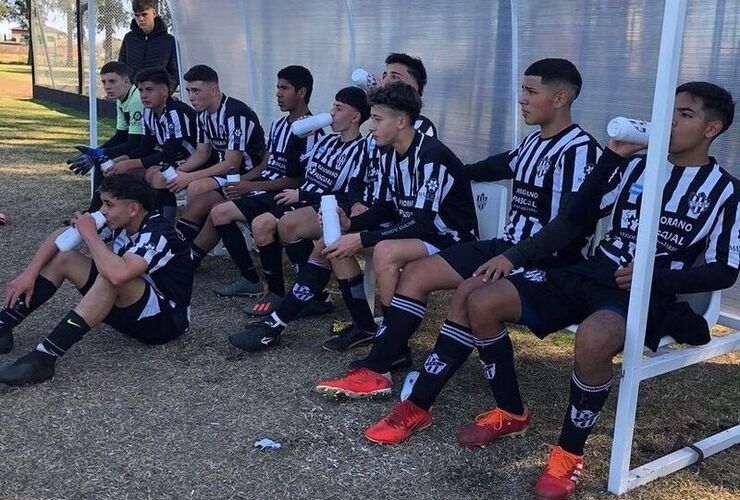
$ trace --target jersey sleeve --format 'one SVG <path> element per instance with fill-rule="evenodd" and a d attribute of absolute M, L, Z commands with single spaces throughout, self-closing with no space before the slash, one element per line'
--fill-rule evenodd
<path fill-rule="evenodd" d="M 121 103 L 117 103 L 116 110 L 117 108 L 116 125 L 116 129 L 119 131 L 124 131 L 128 133 L 129 129 L 129 123 L 127 123 L 124 111 L 120 104 Z"/>
<path fill-rule="evenodd" d="M 735 190 L 737 186 L 730 183 L 726 189 L 735 191 L 729 197 L 718 214 L 713 227 L 709 235 L 707 247 L 705 253 L 705 260 L 707 264 L 716 263 L 724 264 L 735 269 L 739 269 L 740 259 L 740 229 L 739 206 L 740 198 Z"/>
<path fill-rule="evenodd" d="M 165 236 L 151 232 L 142 232 L 137 240 L 136 244 L 130 247 L 126 252 L 142 257 L 147 263 L 147 272 L 152 273 L 164 266 L 175 256 Z"/>

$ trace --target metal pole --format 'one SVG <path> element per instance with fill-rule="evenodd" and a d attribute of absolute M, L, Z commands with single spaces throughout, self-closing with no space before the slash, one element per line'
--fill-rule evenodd
<path fill-rule="evenodd" d="M 184 100 L 183 98 L 185 95 L 183 73 L 184 75 L 181 52 L 178 33 L 177 26 L 173 13 L 172 4 L 174 2 L 166 1 L 167 4 L 172 24 L 172 29 L 176 44 L 176 56 L 178 67 L 178 74 L 179 90 L 180 100 Z"/>
<path fill-rule="evenodd" d="M 511 76 L 512 94 L 511 99 L 513 124 L 511 144 L 512 149 L 516 148 L 519 140 L 520 124 L 519 115 L 517 111 L 518 107 L 519 93 L 519 71 L 518 67 L 519 57 L 519 34 L 518 11 L 518 0 L 510 0 L 511 12 L 511 55 L 512 59 L 511 66 Z"/>
<path fill-rule="evenodd" d="M 97 83 L 96 42 L 97 18 L 96 0 L 88 0 L 88 22 L 87 26 L 88 32 L 88 59 L 89 81 L 89 143 L 91 148 L 96 148 L 98 144 L 97 115 Z M 90 181 L 91 196 L 93 194 L 94 186 L 93 182 L 94 178 L 91 174 Z"/>
<path fill-rule="evenodd" d="M 622 378 L 619 392 L 608 487 L 610 492 L 620 494 L 629 489 L 629 472 L 636 408 L 641 378 L 639 372 L 642 358 L 656 247 L 659 214 L 661 209 L 663 187 L 667 173 L 666 166 L 676 87 L 687 7 L 687 0 L 667 0 L 665 6 L 652 112 L 650 142 L 647 157 L 637 239 L 632 283 L 627 321 Z"/>
<path fill-rule="evenodd" d="M 255 92 L 256 73 L 254 65 L 254 57 L 251 51 L 251 34 L 250 25 L 246 9 L 245 2 L 238 2 L 242 14 L 244 26 L 245 44 L 245 52 L 247 59 L 247 67 L 249 79 L 247 93 L 250 107 L 255 107 L 257 103 L 256 90 Z"/>

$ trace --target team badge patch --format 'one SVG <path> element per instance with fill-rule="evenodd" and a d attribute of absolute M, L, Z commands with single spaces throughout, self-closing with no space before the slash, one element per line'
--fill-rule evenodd
<path fill-rule="evenodd" d="M 242 137 L 242 130 L 240 129 L 234 129 L 232 133 L 233 138 L 237 140 Z"/>
<path fill-rule="evenodd" d="M 639 221 L 636 210 L 623 210 L 621 217 L 621 226 L 626 229 L 633 231 L 637 231 L 639 225 Z"/>
<path fill-rule="evenodd" d="M 424 368 L 426 372 L 433 375 L 437 375 L 443 371 L 446 367 L 448 365 L 442 361 L 436 353 L 432 353 L 424 362 Z"/>
<path fill-rule="evenodd" d="M 697 193 L 692 193 L 691 197 L 689 201 L 689 209 L 691 213 L 697 216 L 701 214 L 707 210 L 711 204 L 707 194 L 702 192 Z"/>
<path fill-rule="evenodd" d="M 598 419 L 600 413 L 596 413 L 589 410 L 578 410 L 575 406 L 571 405 L 570 418 L 574 426 L 581 429 L 585 429 L 593 427 Z"/>
<path fill-rule="evenodd" d="M 482 361 L 481 360 L 481 364 L 483 368 L 483 372 L 486 379 L 489 380 L 493 380 L 495 376 L 496 372 L 496 365 L 495 363 L 487 364 Z"/>
<path fill-rule="evenodd" d="M 526 272 L 525 272 L 523 276 L 526 280 L 537 283 L 543 283 L 547 281 L 546 272 L 542 270 L 531 270 Z"/>
<path fill-rule="evenodd" d="M 133 115 L 132 116 L 132 120 L 135 121 L 140 121 L 142 118 L 142 113 L 139 111 L 135 111 Z"/>
<path fill-rule="evenodd" d="M 552 166 L 552 162 L 550 157 L 546 156 L 540 160 L 540 161 L 537 165 L 537 177 L 541 178 L 545 176 L 548 172 Z"/>
<path fill-rule="evenodd" d="M 484 193 L 479 193 L 477 197 L 476 198 L 476 204 L 479 210 L 480 211 L 484 210 L 487 204 L 488 200 L 488 196 Z"/>
<path fill-rule="evenodd" d="M 306 286 L 296 283 L 293 287 L 292 291 L 295 296 L 301 301 L 306 302 L 310 301 L 314 296 L 310 289 Z"/>

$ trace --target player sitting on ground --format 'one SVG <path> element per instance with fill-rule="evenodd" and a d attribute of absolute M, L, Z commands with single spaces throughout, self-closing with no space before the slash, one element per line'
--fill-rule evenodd
<path fill-rule="evenodd" d="M 541 498 L 563 499 L 573 493 L 582 469 L 584 445 L 607 399 L 613 381 L 612 359 L 623 347 L 646 163 L 645 156 L 629 156 L 644 146 L 613 141 L 569 207 L 550 224 L 553 238 L 535 243 L 531 255 L 535 259 L 561 249 L 604 206 L 611 210 L 610 228 L 592 256 L 583 263 L 557 268 L 541 265 L 483 286 L 468 286 L 469 279 L 457 289 L 462 306 L 450 332 L 440 336 L 409 399 L 364 434 L 373 441 L 396 443 L 432 422 L 428 409 L 441 389 L 476 346 L 497 406 L 460 430 L 457 438 L 464 447 L 484 446 L 503 436 L 522 432 L 530 419 L 518 387 L 512 346 L 504 322 L 525 324 L 540 338 L 574 323 L 580 323 L 575 336 L 575 366 L 571 377 L 569 402 L 557 446 L 553 446 L 547 466 L 535 486 L 535 494 Z M 676 300 L 677 294 L 714 291 L 730 287 L 737 281 L 740 250 L 737 179 L 726 172 L 708 153 L 712 141 L 732 124 L 734 113 L 732 97 L 726 90 L 707 82 L 691 82 L 677 88 L 659 224 L 651 300 L 646 339 L 674 332 L 677 312 L 683 322 L 686 318 Z M 621 178 L 616 189 L 611 189 L 610 177 Z M 691 267 L 702 255 L 705 263 Z"/>
<path fill-rule="evenodd" d="M 214 292 L 221 296 L 248 296 L 262 294 L 263 287 L 248 250 L 242 232 L 236 223 L 245 222 L 250 225 L 255 217 L 279 207 L 276 197 L 286 189 L 299 188 L 304 181 L 308 153 L 312 150 L 316 140 L 324 134 L 319 130 L 305 137 L 299 137 L 292 133 L 292 124 L 295 120 L 311 114 L 308 106 L 313 88 L 313 77 L 307 68 L 300 66 L 288 66 L 277 72 L 277 104 L 281 111 L 288 114 L 272 123 L 269 136 L 267 160 L 263 166 L 243 176 L 239 184 L 225 187 L 224 191 L 228 200 L 213 207 L 203 228 L 193 244 L 193 252 L 196 263 L 221 239 L 240 272 L 240 277 L 234 282 L 214 286 Z M 327 303 L 330 311 L 332 303 Z"/>
<path fill-rule="evenodd" d="M 339 208 L 341 228 L 345 234 L 327 248 L 320 240 L 307 263 L 302 269 L 295 284 L 278 309 L 265 322 L 248 325 L 244 331 L 231 335 L 230 340 L 233 345 L 251 352 L 268 348 L 279 343 L 282 332 L 314 295 L 322 291 L 328 282 L 333 269 L 338 279 L 348 280 L 360 274 L 355 254 L 371 251 L 376 264 L 381 295 L 386 297 L 393 293 L 400 269 L 413 260 L 432 254 L 459 241 L 475 239 L 475 215 L 470 184 L 461 173 L 462 165 L 455 155 L 439 141 L 414 130 L 413 124 L 421 109 L 421 99 L 412 87 L 401 81 L 375 89 L 370 95 L 371 119 L 370 129 L 379 147 L 390 146 L 382 152 L 374 205 L 362 214 L 349 218 Z M 375 327 L 373 317 L 362 294 L 362 299 L 353 299 L 346 304 L 358 326 L 369 332 Z M 382 223 L 394 223 L 382 229 L 378 229 Z"/>
<path fill-rule="evenodd" d="M 340 206 L 349 213 L 349 208 L 346 201 L 346 189 L 349 176 L 359 162 L 362 152 L 363 138 L 359 131 L 359 126 L 369 118 L 370 110 L 365 92 L 357 87 L 346 87 L 337 93 L 331 110 L 332 120 L 331 128 L 334 133 L 321 138 L 315 145 L 308 161 L 305 182 L 297 189 L 287 189 L 276 195 L 277 208 L 256 217 L 252 222 L 252 234 L 257 245 L 268 292 L 254 304 L 248 304 L 244 311 L 254 316 L 265 316 L 271 314 L 279 305 L 285 295 L 282 259 L 282 246 L 285 245 L 287 255 L 297 271 L 306 261 L 313 249 L 313 240 L 321 238 L 321 228 L 318 221 L 317 214 L 322 195 L 334 193 Z"/>
<path fill-rule="evenodd" d="M 140 71 L 136 76 L 137 84 L 144 109 L 144 135 L 139 145 L 128 153 L 114 159 L 114 165 L 105 172 L 105 176 L 127 173 L 143 176 L 152 187 L 156 189 L 156 205 L 167 219 L 174 223 L 176 216 L 176 197 L 167 187 L 166 180 L 160 172 L 160 164 L 176 167 L 194 153 L 196 145 L 196 112 L 184 102 L 170 98 L 170 76 L 164 69 L 148 68 Z"/>
<path fill-rule="evenodd" d="M 39 383 L 53 377 L 56 361 L 62 356 L 92 328 L 103 322 L 117 330 L 146 344 L 163 344 L 179 337 L 189 329 L 189 309 L 192 286 L 192 267 L 189 247 L 172 225 L 159 212 L 153 211 L 153 192 L 143 179 L 127 174 L 105 177 L 101 185 L 102 212 L 105 216 L 107 228 L 102 231 L 113 244 L 112 251 L 98 232 L 95 221 L 90 215 L 76 215 L 70 223 L 76 227 L 89 250 L 91 258 L 75 250 L 59 252 L 54 241 L 65 228 L 52 233 L 42 244 L 24 271 L 7 286 L 4 303 L 4 309 L 0 310 L 0 351 L 7 354 L 13 347 L 13 330 L 31 313 L 51 298 L 64 280 L 70 281 L 83 295 L 82 299 L 34 350 L 0 370 L 0 383 L 19 385 Z"/>
<path fill-rule="evenodd" d="M 92 169 L 94 191 L 88 211 L 93 212 L 99 209 L 102 203 L 97 189 L 103 177 L 99 162 L 100 158 L 104 156 L 112 159 L 122 155 L 136 148 L 142 139 L 144 134 L 143 115 L 143 107 L 138 89 L 132 82 L 129 67 L 124 63 L 112 61 L 103 65 L 100 71 L 101 80 L 107 99 L 116 99 L 117 118 L 115 134 L 98 148 L 77 147 L 83 154 L 68 161 L 71 170 L 77 174 L 84 174 Z"/>
<path fill-rule="evenodd" d="M 205 65 L 195 65 L 183 76 L 189 101 L 197 112 L 197 144 L 195 152 L 177 169 L 177 177 L 167 182 L 167 187 L 175 193 L 187 188 L 187 200 L 185 209 L 177 224 L 178 229 L 190 243 L 196 238 L 211 208 L 225 198 L 222 188 L 225 184 L 227 174 L 232 169 L 242 174 L 252 171 L 263 162 L 265 148 L 263 131 L 256 113 L 242 101 L 226 95 L 220 90 L 217 72 Z"/>
<path fill-rule="evenodd" d="M 521 111 L 527 124 L 539 126 L 539 130 L 530 133 L 516 149 L 496 155 L 465 167 L 464 171 L 473 181 L 490 181 L 513 178 L 513 196 L 509 220 L 502 237 L 486 241 L 462 243 L 443 250 L 438 254 L 409 263 L 404 269 L 390 306 L 384 315 L 383 326 L 367 358 L 353 363 L 354 367 L 344 378 L 319 382 L 316 388 L 318 392 L 329 396 L 344 395 L 359 397 L 390 395 L 392 386 L 389 371 L 412 364 L 408 341 L 423 320 L 429 294 L 436 290 L 454 288 L 471 276 L 478 276 L 476 283 L 482 285 L 490 278 L 494 279 L 520 265 L 522 250 L 516 245 L 535 234 L 560 211 L 564 210 L 602 153 L 598 143 L 572 120 L 571 107 L 582 86 L 581 76 L 573 64 L 563 59 L 545 59 L 533 63 L 524 73 L 520 98 Z M 553 266 L 570 264 L 582 260 L 594 227 L 590 227 L 555 256 L 547 257 L 546 262 Z M 445 324 L 443 331 L 452 328 Z M 452 308 L 457 306 L 453 299 Z"/>

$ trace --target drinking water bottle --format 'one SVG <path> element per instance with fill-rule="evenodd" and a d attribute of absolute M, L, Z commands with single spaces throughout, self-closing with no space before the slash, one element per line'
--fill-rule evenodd
<path fill-rule="evenodd" d="M 326 246 L 329 246 L 338 240 L 341 235 L 341 231 L 339 217 L 337 210 L 337 201 L 335 195 L 323 195 L 321 199 L 321 209 L 322 217 L 324 242 Z"/>
<path fill-rule="evenodd" d="M 323 113 L 303 119 L 297 120 L 292 124 L 292 130 L 295 135 L 302 136 L 323 128 L 332 124 L 333 118 L 330 113 Z"/>
<path fill-rule="evenodd" d="M 79 246 L 82 241 L 82 238 L 78 230 L 74 227 L 69 227 L 55 239 L 55 245 L 57 246 L 58 250 L 62 252 L 69 251 Z M 90 214 L 94 218 L 98 231 L 102 228 L 106 221 L 105 217 L 99 210 Z"/>
<path fill-rule="evenodd" d="M 626 118 L 627 117 L 616 117 L 609 122 L 607 128 L 607 132 L 610 137 L 619 141 L 641 144 L 648 144 L 650 129 L 650 122 L 642 120 Z"/>

